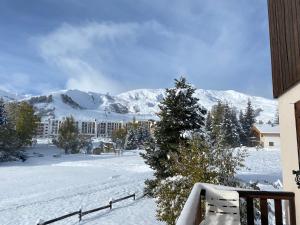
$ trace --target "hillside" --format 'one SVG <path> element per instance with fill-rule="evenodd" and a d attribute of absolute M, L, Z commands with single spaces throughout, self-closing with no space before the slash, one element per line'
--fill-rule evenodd
<path fill-rule="evenodd" d="M 44 96 L 39 96 L 23 98 L 21 100 L 26 100 L 33 104 L 38 110 L 39 114 L 45 119 L 51 117 L 61 118 L 72 114 L 76 119 L 89 120 L 95 119 L 102 120 L 108 119 L 113 120 L 131 120 L 134 116 L 138 119 L 157 119 L 155 114 L 159 110 L 158 106 L 160 101 L 165 97 L 165 89 L 138 89 L 122 93 L 118 95 L 103 94 L 92 92 L 85 92 L 77 90 L 64 90 L 50 93 Z M 276 111 L 277 105 L 276 101 L 260 97 L 252 96 L 231 90 L 225 91 L 220 91 L 197 89 L 195 95 L 199 100 L 199 104 L 203 105 L 205 108 L 209 109 L 219 101 L 227 101 L 238 110 L 245 109 L 248 99 L 252 101 L 254 108 L 260 112 L 258 119 L 266 122 L 273 119 Z M 3 96 L 7 100 L 11 100 L 16 99 L 20 100 L 19 96 L 0 91 L 0 96 Z"/>

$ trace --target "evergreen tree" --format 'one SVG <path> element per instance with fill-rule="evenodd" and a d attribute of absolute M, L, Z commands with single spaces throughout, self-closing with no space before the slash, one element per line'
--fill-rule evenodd
<path fill-rule="evenodd" d="M 210 140 L 212 145 L 218 144 L 216 143 L 218 142 L 221 132 L 221 125 L 223 121 L 224 116 L 224 112 L 225 104 L 224 104 L 220 101 L 219 100 L 216 106 L 215 104 L 212 108 L 211 112 L 212 118 L 211 127 Z"/>
<path fill-rule="evenodd" d="M 6 106 L 2 100 L 0 100 L 0 118 L 1 122 L 0 127 L 0 162 L 5 161 L 16 160 L 21 158 L 25 161 L 25 156 L 23 152 L 20 148 L 22 144 L 20 139 L 19 138 L 15 129 L 15 125 L 9 118 L 10 111 L 6 110 Z"/>
<path fill-rule="evenodd" d="M 189 146 L 180 146 L 180 151 L 170 154 L 170 160 L 172 163 L 172 170 L 173 176 L 169 177 L 158 183 L 157 187 L 154 194 L 158 205 L 157 214 L 158 219 L 164 221 L 169 225 L 175 225 L 176 220 L 180 214 L 194 184 L 198 182 L 228 185 L 237 185 L 237 180 L 234 178 L 238 169 L 244 166 L 245 151 L 241 149 L 223 148 L 215 149 L 203 138 L 196 135 L 189 142 Z"/>
<path fill-rule="evenodd" d="M 254 123 L 256 122 L 255 117 L 255 113 L 251 102 L 249 98 L 247 105 L 243 118 L 242 123 L 242 128 L 245 135 L 245 145 L 247 146 L 251 146 L 251 137 L 252 133 L 251 130 Z"/>
<path fill-rule="evenodd" d="M 166 178 L 172 174 L 170 170 L 169 159 L 169 154 L 178 151 L 179 144 L 187 144 L 188 138 L 185 136 L 186 132 L 201 132 L 205 124 L 205 118 L 206 110 L 198 104 L 198 99 L 193 96 L 195 89 L 189 84 L 187 82 L 185 78 L 181 77 L 179 80 L 175 79 L 175 88 L 166 89 L 166 96 L 159 105 L 160 111 L 158 115 L 160 119 L 156 124 L 155 135 L 156 144 L 154 149 L 147 148 L 145 154 L 142 154 L 146 162 L 155 172 L 155 176 L 157 180 Z M 152 187 L 155 186 L 152 182 Z"/>
<path fill-rule="evenodd" d="M 147 142 L 152 138 L 149 130 L 145 125 L 140 125 L 137 129 L 137 140 L 139 145 L 143 145 Z"/>
<path fill-rule="evenodd" d="M 4 102 L 2 98 L 0 98 L 0 128 L 7 123 L 7 119 L 6 114 Z"/>
<path fill-rule="evenodd" d="M 205 128 L 205 133 L 207 137 L 210 140 L 212 133 L 212 118 L 211 113 L 212 112 L 208 111 L 206 119 Z"/>
<path fill-rule="evenodd" d="M 58 134 L 58 139 L 53 141 L 54 144 L 58 147 L 64 149 L 65 153 L 66 154 L 70 154 L 79 153 L 80 149 L 82 146 L 83 138 L 80 136 L 73 117 L 68 117 L 61 123 Z"/>
<path fill-rule="evenodd" d="M 220 134 L 219 138 L 222 146 L 231 148 L 238 147 L 240 144 L 239 131 L 239 125 L 236 117 L 236 113 L 235 110 L 230 108 L 228 104 L 224 104 L 224 111 L 223 120 L 221 124 Z"/>
<path fill-rule="evenodd" d="M 125 149 L 128 150 L 133 150 L 138 148 L 138 143 L 137 134 L 135 129 L 129 129 L 127 133 L 125 144 Z"/>
<path fill-rule="evenodd" d="M 38 125 L 39 119 L 35 114 L 35 112 L 32 106 L 26 102 L 22 102 L 18 107 L 17 117 L 16 122 L 16 131 L 20 139 L 24 145 L 31 144 L 32 138 L 36 133 L 36 130 Z"/>
<path fill-rule="evenodd" d="M 247 139 L 246 134 L 244 130 L 244 115 L 242 109 L 239 114 L 239 120 L 240 130 L 239 134 L 240 140 L 241 145 L 246 146 L 247 142 Z"/>

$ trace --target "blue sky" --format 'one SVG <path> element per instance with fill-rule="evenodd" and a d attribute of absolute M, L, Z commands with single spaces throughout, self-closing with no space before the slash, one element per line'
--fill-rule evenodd
<path fill-rule="evenodd" d="M 39 94 L 62 89 L 79 89 L 87 91 L 118 93 L 137 88 L 163 88 L 171 86 L 174 78 L 184 74 L 197 88 L 223 90 L 231 89 L 254 95 L 272 97 L 270 54 L 268 30 L 267 0 L 153 0 L 84 0 L 0 0 L 0 89 L 23 93 Z"/>

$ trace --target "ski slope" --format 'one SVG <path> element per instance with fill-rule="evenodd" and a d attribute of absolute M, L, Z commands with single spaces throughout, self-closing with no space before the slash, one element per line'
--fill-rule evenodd
<path fill-rule="evenodd" d="M 47 93 L 44 97 L 52 95 L 52 102 L 44 102 L 42 101 L 33 103 L 43 120 L 54 117 L 59 119 L 71 115 L 78 120 L 106 120 L 127 121 L 131 121 L 134 117 L 138 120 L 153 119 L 157 120 L 158 118 L 156 114 L 159 112 L 159 104 L 163 99 L 166 96 L 165 89 L 136 89 L 116 95 L 104 94 L 92 92 L 86 92 L 78 90 L 64 90 Z M 233 90 L 222 91 L 197 89 L 193 95 L 199 99 L 199 104 L 209 110 L 220 101 L 227 102 L 239 111 L 246 108 L 248 99 L 250 99 L 255 110 L 259 110 L 260 112 L 257 119 L 265 122 L 273 121 L 277 108 L 277 101 L 260 97 L 247 95 Z M 6 100 L 29 100 L 34 96 L 27 95 L 22 97 L 15 94 L 5 92 L 0 90 L 0 97 L 2 97 Z M 79 108 L 66 103 L 62 99 L 62 95 L 65 95 L 72 99 Z"/>
<path fill-rule="evenodd" d="M 30 158 L 24 162 L 10 162 L 0 164 L 0 225 L 35 225 L 39 219 L 48 220 L 80 209 L 87 210 L 106 205 L 111 198 L 119 198 L 135 192 L 138 197 L 142 195 L 145 179 L 151 178 L 152 172 L 139 155 L 140 151 L 127 151 L 121 157 L 113 154 L 105 154 L 98 156 L 77 154 L 73 155 L 62 155 L 59 159 L 52 156 L 61 152 L 56 147 L 43 143 L 28 151 Z M 113 205 L 113 211 L 105 210 L 84 216 L 80 224 L 96 225 L 115 225 L 119 224 L 126 225 L 144 224 L 142 225 L 159 225 L 164 223 L 157 221 L 155 217 L 155 200 L 147 198 L 143 198 L 135 201 L 129 199 Z M 252 147 L 246 160 L 247 169 L 238 172 L 241 179 L 263 182 L 265 180 L 273 182 L 281 178 L 280 159 L 279 149 L 270 150 L 266 149 L 258 151 Z M 79 224 L 77 216 L 55 223 L 59 225 Z M 43 154 L 42 158 L 36 153 Z M 265 184 L 263 188 L 269 188 Z"/>

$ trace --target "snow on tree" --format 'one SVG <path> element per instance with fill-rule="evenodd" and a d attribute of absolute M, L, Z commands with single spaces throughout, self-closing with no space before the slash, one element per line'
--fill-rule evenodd
<path fill-rule="evenodd" d="M 125 142 L 125 149 L 129 150 L 133 150 L 138 148 L 138 141 L 137 136 L 136 129 L 132 129 L 134 128 L 128 130 Z"/>
<path fill-rule="evenodd" d="M 238 182 L 235 178 L 238 169 L 244 166 L 245 153 L 244 149 L 222 148 L 217 148 L 208 143 L 206 139 L 198 135 L 194 135 L 192 139 L 189 141 L 189 145 L 181 146 L 179 151 L 170 154 L 170 160 L 172 164 L 171 168 L 173 176 L 162 180 L 158 184 L 154 192 L 158 206 L 157 212 L 157 216 L 160 220 L 164 221 L 169 225 L 174 225 L 183 207 L 194 184 L 198 182 L 237 186 Z"/>
<path fill-rule="evenodd" d="M 13 118 L 8 115 L 15 114 L 16 114 L 17 108 L 8 108 L 4 105 L 3 101 L 0 101 L 0 115 L 1 119 L 0 130 L 0 161 L 5 161 L 16 160 L 20 159 L 25 160 L 25 156 L 23 152 L 20 148 L 23 144 L 18 135 L 15 128 L 16 127 L 15 120 L 10 118 Z"/>
<path fill-rule="evenodd" d="M 64 149 L 66 155 L 72 153 L 70 154 L 78 153 L 80 150 L 84 145 L 84 140 L 82 136 L 80 136 L 77 128 L 75 124 L 75 121 L 73 117 L 67 117 L 61 124 L 59 129 L 58 136 L 57 140 L 53 140 L 53 143 L 58 147 Z"/>
<path fill-rule="evenodd" d="M 136 134 L 137 132 L 137 140 L 139 145 L 145 145 L 143 144 L 147 142 L 152 138 L 150 132 L 150 131 L 147 126 L 143 125 L 139 125 L 141 126 L 138 126 L 137 130 Z"/>
<path fill-rule="evenodd" d="M 189 142 L 189 146 L 180 146 L 180 151 L 176 152 L 170 153 L 170 160 L 172 163 L 172 170 L 173 176 L 165 179 L 160 182 L 155 190 L 155 195 L 158 206 L 157 213 L 157 217 L 168 224 L 173 225 L 180 214 L 191 190 L 195 182 L 217 183 L 216 179 L 217 175 L 212 161 L 213 157 L 208 145 L 203 137 L 195 136 Z"/>
<path fill-rule="evenodd" d="M 245 111 L 243 115 L 243 117 L 241 121 L 241 126 L 245 135 L 245 143 L 242 143 L 247 146 L 251 146 L 251 137 L 252 133 L 251 130 L 254 123 L 256 122 L 255 117 L 255 112 L 252 106 L 250 99 L 248 99 L 247 106 Z"/>
<path fill-rule="evenodd" d="M 220 136 L 221 130 L 221 125 L 223 121 L 224 113 L 224 104 L 220 101 L 218 101 L 218 103 L 212 107 L 211 112 L 211 120 L 212 118 L 211 125 L 210 140 L 212 145 L 214 145 L 217 143 Z"/>
<path fill-rule="evenodd" d="M 225 104 L 224 107 L 223 121 L 222 121 L 220 129 L 220 137 L 219 135 L 220 141 L 222 146 L 226 147 L 230 147 L 232 148 L 237 147 L 240 145 L 239 128 L 239 124 L 237 119 L 235 110 L 230 108 L 228 104 Z"/>
<path fill-rule="evenodd" d="M 7 122 L 7 118 L 5 108 L 4 102 L 2 98 L 0 98 L 0 126 L 2 126 L 6 124 Z"/>
<path fill-rule="evenodd" d="M 206 110 L 198 104 L 198 99 L 194 97 L 195 88 L 188 84 L 184 77 L 180 77 L 179 79 L 175 79 L 175 87 L 173 88 L 166 89 L 166 96 L 159 105 L 160 111 L 158 115 L 160 119 L 157 123 L 154 134 L 156 142 L 154 149 L 147 148 L 145 154 L 142 154 L 146 162 L 155 172 L 156 179 L 163 179 L 172 175 L 170 168 L 168 157 L 170 153 L 178 151 L 179 144 L 187 144 L 188 137 L 183 135 L 187 132 L 202 132 L 205 122 L 205 118 Z M 151 187 L 156 186 L 152 182 Z"/>

